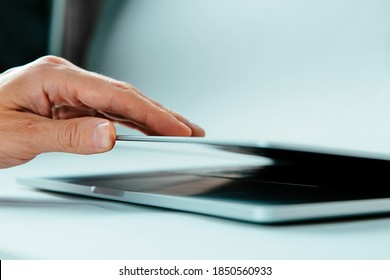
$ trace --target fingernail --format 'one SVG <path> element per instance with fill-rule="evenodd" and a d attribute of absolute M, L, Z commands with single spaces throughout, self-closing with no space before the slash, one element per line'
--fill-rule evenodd
<path fill-rule="evenodd" d="M 109 144 L 109 124 L 108 122 L 104 122 L 99 124 L 95 127 L 93 134 L 93 139 L 95 146 L 99 148 L 100 149 L 104 149 L 108 148 Z"/>
<path fill-rule="evenodd" d="M 191 122 L 191 126 L 192 125 L 195 130 L 196 128 L 196 135 L 194 136 L 205 136 L 205 130 L 200 126 L 196 124 Z"/>

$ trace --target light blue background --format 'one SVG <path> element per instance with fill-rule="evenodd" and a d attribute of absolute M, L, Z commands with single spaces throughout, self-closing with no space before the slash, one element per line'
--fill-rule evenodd
<path fill-rule="evenodd" d="M 274 1 L 254 0 L 199 0 L 193 1 L 171 0 L 158 1 L 148 0 L 131 0 L 127 1 L 107 1 L 104 15 L 90 49 L 88 64 L 89 69 L 132 83 L 146 94 L 204 126 L 210 137 L 225 138 L 255 139 L 303 143 L 365 150 L 390 152 L 389 114 L 388 109 L 390 104 L 389 67 L 390 2 L 385 0 L 330 0 L 322 1 L 300 0 L 278 0 Z"/>

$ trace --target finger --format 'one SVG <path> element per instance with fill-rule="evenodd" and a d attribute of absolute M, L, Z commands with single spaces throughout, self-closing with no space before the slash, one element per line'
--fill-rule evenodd
<path fill-rule="evenodd" d="M 145 134 L 150 135 L 154 135 L 158 136 L 158 134 L 156 134 L 142 126 L 135 123 L 131 121 L 124 119 L 122 116 L 110 113 L 107 113 L 102 111 L 98 111 L 96 115 L 97 116 L 99 116 L 107 118 L 111 120 L 113 120 L 119 123 L 122 123 L 128 127 L 137 129 Z M 192 123 L 182 116 L 166 108 L 165 108 L 160 104 L 151 99 L 150 98 L 150 102 L 157 103 L 155 104 L 164 109 L 170 113 L 177 119 L 181 122 L 188 126 L 191 129 L 193 138 L 194 137 L 204 137 L 205 133 L 204 129 L 197 125 L 193 123 Z M 147 98 L 146 96 L 143 97 Z"/>
<path fill-rule="evenodd" d="M 191 129 L 192 132 L 191 136 L 202 137 L 206 136 L 205 135 L 205 130 L 201 127 L 185 118 L 181 115 L 163 106 L 163 105 L 149 97 L 145 95 L 137 88 L 129 84 L 123 83 L 119 83 L 121 88 L 122 87 L 129 88 L 127 89 L 133 91 L 147 100 L 158 107 L 168 112 L 181 122 Z M 83 69 L 71 63 L 66 61 L 68 65 L 73 67 L 78 68 L 78 70 L 84 71 Z M 117 84 L 117 81 L 109 79 L 115 84 L 116 82 Z M 102 77 L 106 79 L 108 78 L 104 77 Z M 149 134 L 151 133 L 149 130 Z"/>
<path fill-rule="evenodd" d="M 133 87 L 136 92 L 141 95 L 146 99 L 148 100 L 157 106 L 164 109 L 169 112 L 177 119 L 181 122 L 188 126 L 192 131 L 192 136 L 199 137 L 204 137 L 205 135 L 205 131 L 203 128 L 196 124 L 191 122 L 187 119 L 185 118 L 181 115 L 169 109 L 164 107 L 163 105 L 156 101 L 143 94 L 143 93 L 136 88 Z"/>
<path fill-rule="evenodd" d="M 173 116 L 181 122 L 190 127 L 192 131 L 192 135 L 190 136 L 197 137 L 204 137 L 206 134 L 204 129 L 198 125 L 194 123 L 183 117 L 183 116 L 168 109 L 167 109 Z"/>
<path fill-rule="evenodd" d="M 50 79 L 45 79 L 44 90 L 51 101 L 60 100 L 66 100 L 71 104 L 80 102 L 87 106 L 97 110 L 116 114 L 134 122 L 158 135 L 183 136 L 192 136 L 192 129 L 177 119 L 167 111 L 157 106 L 130 88 L 123 85 L 123 84 L 98 75 L 89 74 L 89 72 L 77 70 L 68 67 L 64 69 L 55 68 L 47 75 L 51 75 Z M 64 71 L 66 71 L 66 75 L 64 77 Z"/>
<path fill-rule="evenodd" d="M 114 125 L 109 121 L 104 119 L 91 117 L 84 117 L 65 120 L 56 120 L 46 119 L 36 124 L 40 127 L 40 133 L 33 135 L 33 141 L 37 143 L 41 143 L 41 153 L 46 152 L 63 152 L 81 154 L 91 154 L 105 152 L 111 150 L 115 144 L 116 134 Z"/>
<path fill-rule="evenodd" d="M 53 120 L 30 113 L 22 112 L 8 112 L 1 115 L 0 129 L 2 132 L 0 135 L 0 143 L 2 143 L 0 150 L 0 168 L 22 164 L 45 152 L 66 152 L 82 154 L 91 154 L 104 152 L 110 150 L 114 146 L 116 136 L 115 127 L 108 120 L 91 117 L 67 120 Z"/>

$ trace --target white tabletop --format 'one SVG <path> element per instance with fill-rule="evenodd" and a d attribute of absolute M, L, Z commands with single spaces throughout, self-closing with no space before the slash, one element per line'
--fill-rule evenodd
<path fill-rule="evenodd" d="M 348 220 L 273 226 L 246 223 L 219 218 L 152 207 L 43 192 L 38 191 L 16 183 L 14 178 L 24 176 L 39 176 L 73 174 L 97 174 L 115 172 L 133 172 L 154 169 L 168 169 L 177 167 L 248 163 L 255 164 L 257 160 L 216 154 L 212 156 L 206 151 L 191 149 L 194 154 L 189 158 L 188 148 L 179 147 L 176 151 L 152 148 L 133 143 L 129 145 L 120 143 L 111 153 L 91 156 L 84 156 L 61 154 L 48 154 L 40 156 L 29 163 L 18 167 L 0 170 L 0 259 L 388 259 L 390 255 L 390 217 L 362 218 Z"/>

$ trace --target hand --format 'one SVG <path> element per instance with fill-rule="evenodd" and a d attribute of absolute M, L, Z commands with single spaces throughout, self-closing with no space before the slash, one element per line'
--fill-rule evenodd
<path fill-rule="evenodd" d="M 48 56 L 39 59 L 29 64 L 11 69 L 0 75 L 0 168 L 13 166 L 24 163 L 32 159 L 37 155 L 46 152 L 67 152 L 81 154 L 101 153 L 112 149 L 115 143 L 116 133 L 112 120 L 150 135 L 189 136 L 205 136 L 203 129 L 145 96 L 138 90 L 129 84 L 111 79 L 82 69 L 59 57 Z"/>

